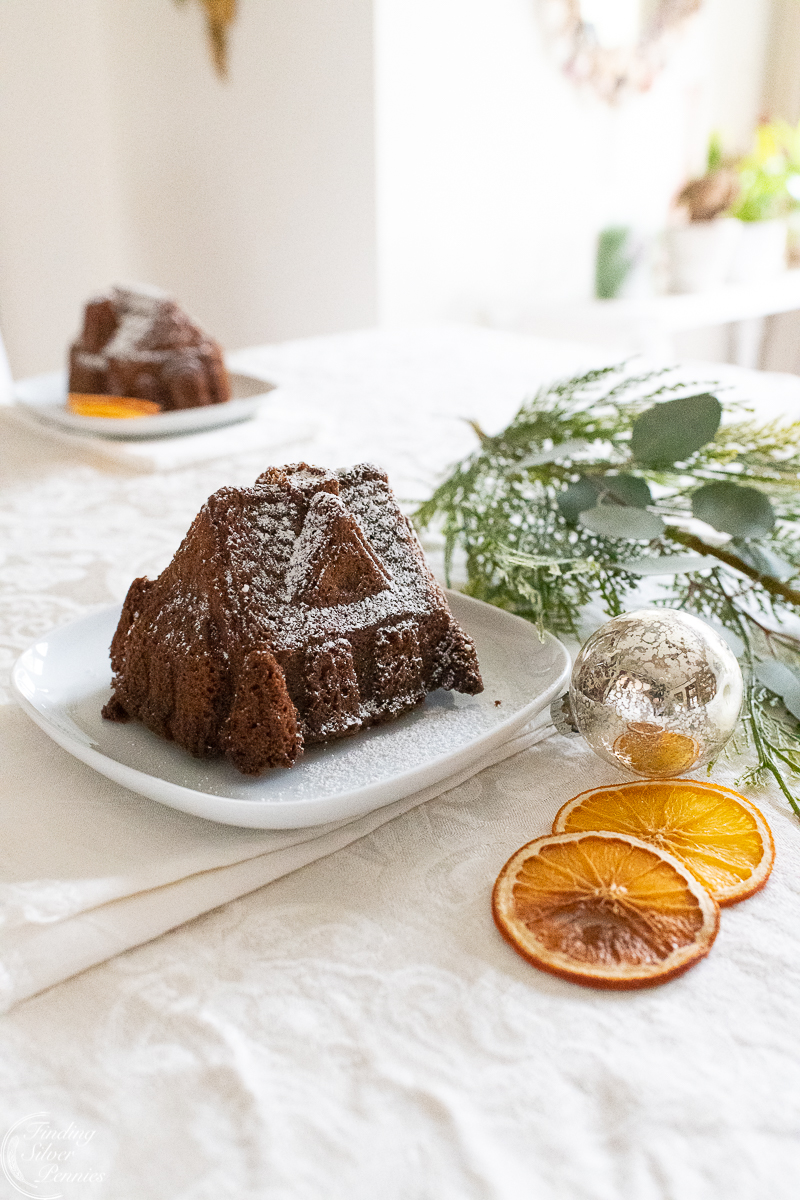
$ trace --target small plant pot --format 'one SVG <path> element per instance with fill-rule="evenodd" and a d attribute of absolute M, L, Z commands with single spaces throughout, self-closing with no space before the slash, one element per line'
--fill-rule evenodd
<path fill-rule="evenodd" d="M 669 271 L 670 291 L 680 293 L 693 293 L 702 292 L 721 285 L 729 278 L 742 234 L 742 222 L 732 218 L 718 218 L 708 221 L 697 221 L 667 229 L 665 240 Z"/>
<path fill-rule="evenodd" d="M 796 268 L 800 267 L 800 210 L 794 210 L 787 219 L 788 232 L 787 255 L 787 263 L 790 268 Z"/>
<path fill-rule="evenodd" d="M 770 220 L 751 222 L 741 222 L 741 235 L 733 261 L 730 278 L 735 282 L 750 282 L 772 278 L 782 273 L 787 268 L 787 246 L 788 226 L 785 217 Z"/>

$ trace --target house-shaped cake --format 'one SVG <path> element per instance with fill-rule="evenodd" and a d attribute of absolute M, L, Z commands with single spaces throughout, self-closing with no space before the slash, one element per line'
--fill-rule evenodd
<path fill-rule="evenodd" d="M 230 387 L 221 347 L 184 313 L 176 303 L 160 290 L 140 286 L 113 288 L 109 294 L 97 297 L 86 305 L 83 328 L 79 337 L 70 348 L 69 392 L 81 394 L 102 394 L 141 398 L 158 404 L 165 411 L 197 407 L 226 402 L 230 399 Z"/>
<path fill-rule="evenodd" d="M 251 488 L 223 488 L 207 500 L 169 565 L 154 582 L 142 577 L 131 584 L 111 647 L 115 694 L 102 713 L 111 720 L 135 719 L 198 756 L 223 754 L 242 772 L 255 775 L 270 767 L 291 766 L 305 745 L 345 736 L 394 718 L 423 701 L 427 693 L 441 687 L 474 694 L 483 690 L 474 644 L 453 620 L 444 594 L 428 568 L 414 530 L 397 505 L 384 473 L 369 464 L 335 472 L 300 464 L 266 471 Z"/>

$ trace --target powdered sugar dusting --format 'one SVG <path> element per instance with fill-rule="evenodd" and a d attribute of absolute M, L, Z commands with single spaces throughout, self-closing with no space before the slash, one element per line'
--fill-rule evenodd
<path fill-rule="evenodd" d="M 140 351 L 160 313 L 170 301 L 166 293 L 154 287 L 136 286 L 129 286 L 113 288 L 113 295 L 119 323 L 116 331 L 104 349 L 104 355 L 108 358 L 129 358 L 135 353 Z"/>
<path fill-rule="evenodd" d="M 305 495 L 269 482 L 237 494 L 245 497 L 241 533 L 226 530 L 227 582 L 233 591 L 242 592 L 246 583 L 250 592 L 240 614 L 254 642 L 266 638 L 275 650 L 293 650 L 305 644 L 348 635 L 398 619 L 403 614 L 425 615 L 433 605 L 442 605 L 442 593 L 429 571 L 415 533 L 406 518 L 402 515 L 384 478 L 361 480 L 356 470 L 338 473 L 340 496 L 312 494 L 308 504 L 307 470 L 303 475 Z M 333 508 L 354 518 L 366 550 L 385 582 L 380 591 L 351 602 L 317 607 L 295 598 L 307 580 Z M 292 469 L 287 467 L 286 478 L 294 484 Z"/>

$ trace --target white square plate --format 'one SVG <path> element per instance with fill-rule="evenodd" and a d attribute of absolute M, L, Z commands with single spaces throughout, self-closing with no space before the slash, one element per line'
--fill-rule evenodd
<path fill-rule="evenodd" d="M 307 750 L 292 769 L 272 769 L 256 779 L 244 776 L 223 759 L 197 759 L 133 721 L 123 724 L 105 721 L 100 714 L 111 693 L 109 646 L 120 615 L 120 606 L 104 609 L 49 634 L 27 649 L 15 663 L 13 684 L 18 701 L 31 718 L 63 748 L 104 775 L 134 791 L 175 808 L 226 824 L 263 828 L 298 828 L 359 816 L 439 782 L 479 761 L 484 754 L 512 738 L 560 693 L 569 675 L 569 652 L 549 633 L 541 641 L 535 628 L 525 620 L 452 591 L 447 595 L 454 617 L 476 642 L 485 691 L 474 697 L 438 689 L 423 705 L 393 722 Z"/>

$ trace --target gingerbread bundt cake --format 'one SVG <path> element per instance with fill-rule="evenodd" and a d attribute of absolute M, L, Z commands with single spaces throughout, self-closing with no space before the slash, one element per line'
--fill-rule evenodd
<path fill-rule="evenodd" d="M 230 386 L 220 346 L 200 329 L 168 296 L 154 288 L 115 287 L 109 294 L 90 300 L 86 307 L 82 333 L 70 349 L 69 393 L 133 397 L 157 403 L 165 411 L 218 404 L 230 400 Z"/>
<path fill-rule="evenodd" d="M 242 772 L 255 775 L 270 767 L 293 765 L 303 746 L 354 734 L 363 728 L 396 718 L 440 686 L 474 695 L 483 689 L 474 644 L 453 619 L 443 592 L 429 570 L 414 531 L 398 507 L 384 473 L 369 464 L 335 472 L 300 464 L 266 471 L 251 488 L 223 488 L 206 501 L 170 564 L 154 582 L 140 577 L 130 587 L 111 649 L 115 693 L 102 715 L 116 721 L 132 717 L 198 756 L 224 755 Z"/>

